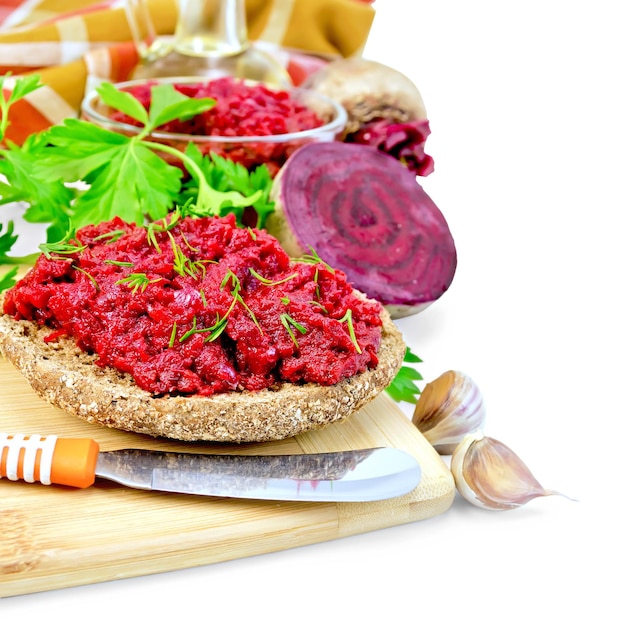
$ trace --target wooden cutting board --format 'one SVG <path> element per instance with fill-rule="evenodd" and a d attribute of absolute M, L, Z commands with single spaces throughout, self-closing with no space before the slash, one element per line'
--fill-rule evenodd
<path fill-rule="evenodd" d="M 422 478 L 417 488 L 405 496 L 372 503 L 297 503 L 165 494 L 128 489 L 103 480 L 84 490 L 0 480 L 0 598 L 181 569 L 317 543 L 437 516 L 447 510 L 454 499 L 454 482 L 448 467 L 396 404 L 384 393 L 346 421 L 281 442 L 260 444 L 191 444 L 127 433 L 89 424 L 53 407 L 38 397 L 14 367 L 0 356 L 0 432 L 95 438 L 103 450 L 138 448 L 193 452 L 285 454 L 319 452 L 382 446 L 398 447 L 414 455 L 422 466 Z"/>

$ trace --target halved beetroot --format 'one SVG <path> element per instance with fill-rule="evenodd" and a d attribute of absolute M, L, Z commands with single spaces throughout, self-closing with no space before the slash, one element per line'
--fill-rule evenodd
<path fill-rule="evenodd" d="M 457 258 L 455 244 L 444 216 L 417 181 L 414 173 L 392 157 L 369 146 L 336 142 L 308 144 L 294 153 L 282 168 L 274 182 L 273 195 L 277 208 L 268 220 L 267 229 L 278 238 L 290 256 L 300 256 L 313 250 L 328 264 L 344 271 L 354 287 L 385 305 L 393 317 L 398 318 L 417 313 L 436 300 L 449 288 L 456 270 Z"/>

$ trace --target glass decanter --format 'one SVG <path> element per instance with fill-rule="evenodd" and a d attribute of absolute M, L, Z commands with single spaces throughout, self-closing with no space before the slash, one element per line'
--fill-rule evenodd
<path fill-rule="evenodd" d="M 148 0 L 127 0 L 127 16 L 142 60 L 134 72 L 133 79 L 184 76 L 200 76 L 210 78 L 226 75 L 263 82 L 278 87 L 291 87 L 292 82 L 284 66 L 275 58 L 249 41 L 244 0 L 177 0 L 178 16 L 175 32 L 172 38 L 155 37 L 154 30 L 146 4 Z"/>

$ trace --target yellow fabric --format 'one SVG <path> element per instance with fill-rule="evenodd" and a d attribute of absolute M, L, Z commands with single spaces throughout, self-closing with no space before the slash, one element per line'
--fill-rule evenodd
<path fill-rule="evenodd" d="M 127 80 L 138 61 L 138 54 L 134 44 L 123 3 L 117 0 L 86 3 L 82 0 L 45 0 L 22 2 L 13 0 L 0 4 L 0 75 L 9 73 L 13 75 L 37 73 L 45 85 L 54 92 L 54 112 L 47 108 L 41 94 L 16 109 L 21 119 L 12 121 L 7 138 L 20 143 L 28 134 L 60 121 L 70 112 L 77 114 L 91 77 L 115 81 Z M 301 79 L 308 70 L 306 53 L 316 56 L 351 56 L 360 53 L 366 42 L 375 14 L 370 2 L 363 0 L 245 0 L 249 38 L 280 46 L 289 71 Z M 178 14 L 176 0 L 146 0 L 157 35 L 173 35 Z M 11 80 L 6 80 L 6 87 L 10 88 Z"/>

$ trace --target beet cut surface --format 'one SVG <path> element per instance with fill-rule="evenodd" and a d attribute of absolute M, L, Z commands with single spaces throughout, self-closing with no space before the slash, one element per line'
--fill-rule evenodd
<path fill-rule="evenodd" d="M 291 157 L 280 173 L 279 210 L 283 212 L 288 226 L 301 249 L 306 252 L 310 246 L 327 263 L 344 271 L 356 288 L 390 308 L 398 307 L 397 317 L 414 313 L 438 299 L 449 287 L 455 274 L 457 259 L 455 244 L 443 214 L 416 180 L 415 174 L 395 159 L 369 146 L 332 142 L 304 146 Z"/>

